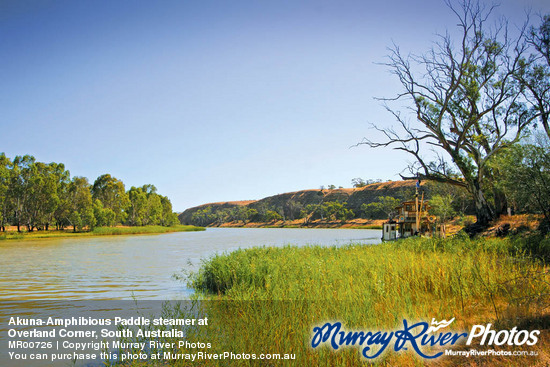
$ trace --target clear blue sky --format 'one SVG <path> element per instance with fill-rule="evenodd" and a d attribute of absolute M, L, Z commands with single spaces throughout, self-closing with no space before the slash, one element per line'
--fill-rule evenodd
<path fill-rule="evenodd" d="M 160 193 L 171 198 L 175 211 L 208 202 L 262 198 L 270 195 L 331 184 L 348 187 L 354 177 L 396 179 L 409 158 L 392 151 L 372 150 L 366 147 L 348 148 L 370 134 L 368 122 L 384 126 L 394 122 L 373 96 L 392 96 L 398 89 L 396 81 L 378 62 L 383 61 L 392 40 L 408 51 L 426 51 L 437 32 L 455 28 L 456 21 L 442 0 L 334 1 L 47 1 L 0 1 L 0 150 L 10 157 L 31 153 L 41 162 L 64 162 L 73 176 L 87 176 L 91 182 L 105 172 L 123 180 L 127 187 L 153 183 Z M 520 24 L 526 11 L 550 13 L 550 3 L 545 0 L 504 0 L 498 11 Z"/>

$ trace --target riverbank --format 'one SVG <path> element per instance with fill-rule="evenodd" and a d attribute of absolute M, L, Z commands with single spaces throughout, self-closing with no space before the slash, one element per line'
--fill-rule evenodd
<path fill-rule="evenodd" d="M 168 227 L 160 226 L 145 226 L 125 227 L 121 226 L 117 227 L 98 227 L 90 231 L 78 232 L 74 232 L 70 229 L 62 230 L 37 231 L 29 232 L 8 231 L 4 233 L 0 233 L 0 240 L 11 240 L 55 238 L 72 237 L 87 237 L 102 236 L 125 235 L 159 234 L 175 232 L 200 231 L 206 230 L 204 229 L 206 228 L 188 225 L 179 225 Z"/>
<path fill-rule="evenodd" d="M 385 220 L 374 220 L 361 218 L 345 221 L 336 220 L 332 221 L 328 220 L 321 220 L 321 219 L 305 221 L 304 219 L 290 220 L 283 221 L 283 220 L 264 222 L 251 222 L 233 221 L 221 224 L 222 225 L 211 227 L 230 228 L 335 228 L 358 229 L 382 229 L 382 226 Z"/>
<path fill-rule="evenodd" d="M 410 322 L 455 319 L 448 331 L 469 331 L 474 325 L 491 323 L 495 330 L 513 329 L 541 330 L 537 345 L 526 347 L 501 346 L 498 350 L 526 350 L 536 352 L 538 356 L 498 356 L 440 357 L 436 365 L 515 365 L 519 362 L 526 365 L 547 363 L 550 358 L 550 314 L 547 309 L 550 304 L 550 269 L 542 260 L 550 249 L 550 239 L 542 237 L 491 238 L 471 239 L 460 235 L 446 239 L 416 238 L 378 245 L 353 245 L 327 248 L 315 247 L 253 248 L 214 256 L 191 278 L 190 285 L 202 294 L 206 311 L 215 326 L 196 330 L 197 336 L 212 343 L 213 349 L 223 351 L 231 350 L 253 353 L 268 351 L 272 353 L 295 353 L 297 359 L 288 365 L 325 365 L 354 366 L 365 362 L 358 347 L 342 347 L 337 351 L 327 347 L 310 348 L 313 328 L 329 321 L 340 321 L 346 330 L 392 330 L 403 327 L 403 318 Z M 412 351 L 386 352 L 374 361 L 384 365 L 421 365 L 427 362 Z M 474 344 L 451 346 L 455 350 L 484 350 L 496 348 Z M 430 356 L 447 347 L 423 349 Z"/>

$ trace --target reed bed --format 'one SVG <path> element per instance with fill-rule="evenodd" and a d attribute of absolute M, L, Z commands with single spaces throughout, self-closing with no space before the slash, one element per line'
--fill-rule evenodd
<path fill-rule="evenodd" d="M 520 241 L 505 239 L 471 239 L 460 235 L 446 239 L 417 238 L 377 245 L 352 244 L 341 247 L 310 247 L 256 248 L 216 255 L 205 261 L 201 269 L 190 278 L 190 285 L 199 291 L 217 328 L 207 333 L 213 344 L 222 350 L 260 351 L 296 354 L 298 361 L 280 362 L 281 365 L 316 365 L 353 366 L 365 363 L 358 348 L 346 348 L 336 351 L 326 347 L 310 348 L 312 328 L 332 320 L 340 321 L 350 330 L 390 330 L 403 325 L 403 318 L 413 322 L 457 318 L 452 329 L 467 331 L 475 324 L 492 322 L 495 327 L 510 328 L 529 319 L 534 327 L 545 319 L 549 307 L 550 276 L 544 263 L 528 256 Z M 427 362 L 411 352 L 387 352 L 373 362 L 378 365 L 423 365 Z M 503 365 L 519 362 L 515 360 L 504 360 Z M 457 357 L 447 357 L 446 361 L 457 362 Z"/>
<path fill-rule="evenodd" d="M 528 255 L 519 241 L 504 239 L 470 239 L 461 235 L 446 239 L 432 239 L 418 238 L 377 245 L 352 244 L 340 247 L 261 247 L 215 255 L 204 261 L 200 270 L 190 276 L 188 284 L 197 290 L 197 299 L 193 301 L 194 312 L 209 316 L 209 326 L 192 327 L 185 330 L 189 342 L 210 342 L 211 348 L 178 348 L 177 353 L 221 353 L 250 354 L 273 353 L 293 355 L 295 360 L 260 360 L 256 359 L 181 361 L 148 361 L 146 365 L 249 366 L 350 366 L 373 365 L 395 366 L 452 365 L 529 365 L 548 362 L 549 338 L 550 274 L 544 262 Z M 455 332 L 468 332 L 473 325 L 491 323 L 497 328 L 510 329 L 515 326 L 542 329 L 541 342 L 530 349 L 540 352 L 538 357 L 504 357 L 479 359 L 462 357 L 441 357 L 431 363 L 410 350 L 397 352 L 389 350 L 376 359 L 369 361 L 362 356 L 360 347 L 346 347 L 335 350 L 326 346 L 311 348 L 312 329 L 329 321 L 340 321 L 346 330 L 380 331 L 403 328 L 403 320 L 430 322 L 433 317 L 437 320 L 456 318 L 449 329 Z"/>

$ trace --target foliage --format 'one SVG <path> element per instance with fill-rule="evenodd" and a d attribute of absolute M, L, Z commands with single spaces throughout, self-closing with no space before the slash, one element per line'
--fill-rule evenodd
<path fill-rule="evenodd" d="M 360 178 L 355 178 L 351 181 L 353 187 L 358 188 L 364 187 L 371 184 L 376 183 L 382 182 L 382 180 L 380 179 L 365 179 L 367 180 Z"/>
<path fill-rule="evenodd" d="M 265 215 L 265 219 L 268 223 L 269 222 L 281 220 L 284 218 L 276 211 L 274 210 L 267 210 Z"/>
<path fill-rule="evenodd" d="M 37 230 L 48 230 L 53 224 L 60 230 L 72 225 L 74 232 L 101 226 L 113 226 L 117 224 L 174 226 L 180 222 L 173 210 L 169 199 L 156 193 L 156 188 L 152 185 L 145 185 L 138 189 L 134 188 L 126 192 L 122 181 L 106 174 L 96 178 L 93 187 L 85 177 L 71 177 L 62 163 L 47 163 L 37 162 L 33 156 L 17 156 L 11 161 L 4 153 L 0 153 L 0 230 L 5 230 L 6 225 L 16 225 L 19 233 L 22 226 L 26 226 L 28 233 Z"/>
<path fill-rule="evenodd" d="M 321 206 L 321 211 L 325 217 L 329 220 L 338 220 L 345 221 L 354 217 L 354 213 L 351 209 L 347 209 L 344 204 L 334 201 L 330 201 L 328 202 L 324 202 Z"/>
<path fill-rule="evenodd" d="M 423 187 L 429 192 L 430 204 L 433 198 L 437 195 L 444 197 L 449 197 L 452 203 L 452 207 L 451 210 L 453 214 L 450 216 L 458 215 L 463 216 L 472 211 L 473 205 L 471 197 L 466 190 L 462 187 L 431 181 L 425 183 Z"/>
<path fill-rule="evenodd" d="M 170 202 L 167 198 L 157 194 L 155 185 L 145 185 L 138 188 L 132 186 L 128 193 L 129 205 L 126 210 L 128 217 L 128 224 L 133 225 L 171 225 L 175 224 Z"/>
<path fill-rule="evenodd" d="M 506 193 L 511 203 L 518 212 L 529 213 L 542 213 L 548 223 L 550 220 L 550 150 L 547 143 L 516 145 L 495 160 L 494 164 L 500 165 L 502 174 L 498 183 Z"/>
<path fill-rule="evenodd" d="M 316 204 L 308 204 L 301 210 L 300 217 L 305 218 L 307 223 L 310 220 L 320 219 L 323 220 L 336 220 L 345 221 L 350 219 L 354 217 L 354 213 L 351 209 L 347 208 L 347 203 L 343 203 L 336 201 L 327 201 Z"/>
<path fill-rule="evenodd" d="M 389 196 L 377 197 L 376 201 L 368 204 L 362 204 L 361 208 L 361 212 L 363 217 L 371 219 L 393 219 L 396 214 L 396 207 L 400 205 L 400 200 Z"/>
<path fill-rule="evenodd" d="M 71 213 L 68 219 L 72 226 L 74 231 L 83 229 L 83 227 L 94 228 L 97 222 L 94 214 L 93 207 L 92 198 L 90 190 L 90 186 L 87 179 L 83 177 L 74 177 L 69 187 L 69 200 Z"/>
<path fill-rule="evenodd" d="M 449 219 L 453 217 L 456 213 L 453 207 L 453 197 L 448 194 L 446 195 L 435 195 L 431 198 L 429 203 L 430 205 L 430 213 L 436 216 L 440 223 L 444 223 Z"/>
<path fill-rule="evenodd" d="M 11 174 L 10 167 L 11 163 L 10 158 L 6 157 L 4 153 L 0 153 L 0 227 L 3 231 L 7 220 L 9 209 L 8 201 L 6 195 L 8 191 L 10 184 L 10 178 Z"/>
<path fill-rule="evenodd" d="M 105 174 L 98 177 L 95 181 L 91 189 L 92 195 L 94 199 L 99 199 L 102 203 L 104 208 L 107 208 L 113 211 L 115 215 L 115 223 L 124 223 L 128 214 L 123 210 L 129 206 L 129 199 L 122 181 L 108 174 Z"/>
<path fill-rule="evenodd" d="M 475 202 L 475 209 L 478 222 L 484 225 L 496 217 L 505 207 L 504 198 L 491 183 L 499 174 L 499 169 L 489 167 L 490 160 L 522 137 L 525 131 L 536 120 L 537 115 L 521 98 L 521 90 L 515 77 L 520 70 L 525 48 L 521 34 L 518 39 L 511 41 L 505 22 L 498 23 L 493 28 L 486 26 L 493 8 L 483 8 L 481 1 L 462 1 L 456 8 L 450 0 L 448 5 L 458 18 L 458 26 L 461 33 L 459 42 L 453 42 L 449 33 L 441 35 L 431 50 L 421 55 L 406 55 L 395 45 L 391 50 L 386 65 L 401 83 L 403 91 L 395 98 L 385 99 L 387 108 L 398 123 L 399 129 L 376 127 L 386 139 L 377 143 L 367 139 L 362 143 L 374 147 L 392 147 L 412 155 L 416 161 L 408 168 L 414 176 L 447 183 L 466 188 Z M 416 121 L 412 125 L 398 107 L 392 108 L 391 102 L 406 100 Z"/>

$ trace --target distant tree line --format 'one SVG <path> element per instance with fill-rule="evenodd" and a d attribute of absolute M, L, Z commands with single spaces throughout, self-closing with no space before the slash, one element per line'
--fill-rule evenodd
<path fill-rule="evenodd" d="M 10 159 L 4 153 L 0 153 L 0 230 L 5 231 L 7 226 L 12 225 L 19 231 L 25 226 L 27 231 L 40 230 L 47 230 L 54 226 L 58 229 L 72 227 L 74 231 L 103 226 L 111 226 L 122 224 L 133 226 L 150 225 L 172 226 L 179 223 L 176 214 L 172 212 L 172 205 L 167 197 L 157 194 L 156 189 L 153 185 L 145 185 L 141 187 L 132 187 L 127 192 L 122 181 L 108 174 L 101 175 L 91 185 L 86 177 L 71 177 L 69 172 L 62 163 L 46 163 L 38 162 L 30 155 L 20 156 Z"/>
<path fill-rule="evenodd" d="M 338 199 L 329 196 L 322 190 L 312 199 L 311 197 L 305 201 L 294 198 L 282 201 L 278 200 L 275 205 L 265 201 L 256 202 L 252 204 L 230 207 L 221 207 L 214 205 L 207 205 L 196 210 L 190 215 L 189 224 L 204 226 L 217 226 L 231 222 L 246 224 L 250 222 L 269 223 L 280 221 L 287 221 L 302 220 L 304 225 L 316 220 L 327 221 L 346 221 L 359 218 L 372 220 L 393 218 L 396 214 L 396 209 L 403 201 L 414 200 L 415 191 L 413 187 L 409 187 L 403 190 L 393 192 L 393 196 L 382 194 L 362 203 L 349 202 L 350 197 Z M 462 216 L 471 211 L 472 203 L 466 191 L 457 187 L 429 182 L 422 184 L 422 190 L 426 195 L 426 201 L 431 198 L 434 202 L 435 215 L 445 219 L 458 215 Z M 354 179 L 353 183 L 359 181 L 373 183 L 382 183 L 382 180 L 372 180 Z"/>
<path fill-rule="evenodd" d="M 259 205 L 257 209 L 246 206 L 239 206 L 231 208 L 215 209 L 211 206 L 200 209 L 193 213 L 191 217 L 191 223 L 202 226 L 215 225 L 219 225 L 229 222 L 241 222 L 244 224 L 251 222 L 263 222 L 267 223 L 281 221 L 301 219 L 305 219 L 305 223 L 315 219 L 328 220 L 338 220 L 343 221 L 351 219 L 355 217 L 353 210 L 347 208 L 347 202 L 328 201 L 317 204 L 309 204 L 305 206 L 300 203 L 291 200 L 283 206 L 269 206 L 265 204 Z"/>
<path fill-rule="evenodd" d="M 344 221 L 361 218 L 370 220 L 394 218 L 397 213 L 396 208 L 404 201 L 414 200 L 415 189 L 410 186 L 402 191 L 395 191 L 389 195 L 380 190 L 381 194 L 360 203 L 351 203 L 346 199 L 328 200 L 327 193 L 323 187 L 319 192 L 316 200 L 306 202 L 295 199 L 285 200 L 274 205 L 263 202 L 227 208 L 222 208 L 215 206 L 205 206 L 193 212 L 188 223 L 203 226 L 221 225 L 230 222 L 240 222 L 244 224 L 251 222 L 269 223 L 279 221 L 293 221 L 302 218 L 304 225 L 314 220 L 333 221 Z M 544 133 L 513 145 L 505 154 L 500 155 L 491 163 L 500 169 L 501 175 L 494 180 L 494 184 L 506 195 L 510 207 L 514 213 L 541 214 L 548 224 L 550 220 L 550 143 Z M 419 200 L 429 200 L 430 214 L 436 216 L 439 222 L 443 223 L 455 217 L 462 217 L 465 223 L 470 220 L 464 216 L 475 213 L 475 204 L 467 190 L 462 187 L 431 181 L 422 181 Z M 379 179 L 371 179 L 353 178 L 352 185 L 356 188 L 361 188 L 378 183 L 375 193 L 385 184 Z"/>

